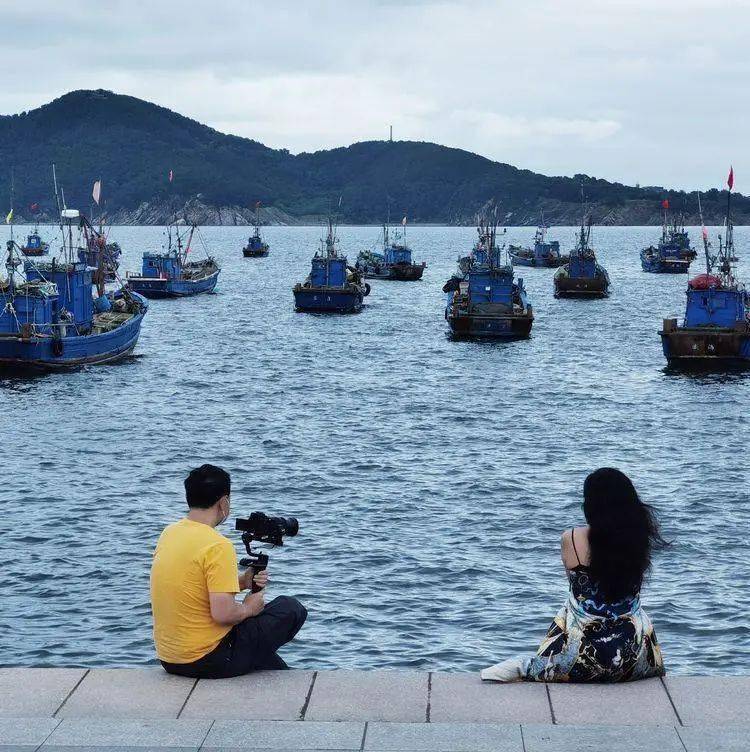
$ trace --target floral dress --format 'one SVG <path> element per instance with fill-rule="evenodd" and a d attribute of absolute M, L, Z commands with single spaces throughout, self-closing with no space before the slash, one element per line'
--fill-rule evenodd
<path fill-rule="evenodd" d="M 616 602 L 608 602 L 601 596 L 586 567 L 581 564 L 568 572 L 570 586 L 569 597 L 554 619 L 536 655 L 521 659 L 521 678 L 530 681 L 559 682 L 619 682 L 664 675 L 664 668 L 660 647 L 650 619 L 641 607 L 639 594 Z"/>

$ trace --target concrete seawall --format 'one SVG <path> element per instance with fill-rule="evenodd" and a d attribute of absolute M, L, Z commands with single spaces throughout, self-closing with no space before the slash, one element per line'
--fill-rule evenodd
<path fill-rule="evenodd" d="M 750 677 L 670 677 L 619 685 L 483 684 L 476 675 L 403 671 L 318 671 L 263 672 L 231 680 L 199 681 L 169 676 L 159 669 L 46 669 L 0 668 L 0 752 L 49 752 L 78 749 L 135 751 L 158 750 L 225 752 L 232 750 L 339 750 L 343 752 L 533 752 L 604 751 L 717 752 L 750 750 Z"/>

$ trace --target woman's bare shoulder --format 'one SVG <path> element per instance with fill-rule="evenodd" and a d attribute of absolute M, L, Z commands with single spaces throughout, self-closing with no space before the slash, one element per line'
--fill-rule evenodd
<path fill-rule="evenodd" d="M 588 561 L 589 555 L 588 535 L 589 531 L 588 526 L 577 526 L 579 527 L 569 528 L 564 531 L 561 536 L 561 554 L 562 560 L 567 569 L 571 569 L 580 564 L 584 564 Z"/>

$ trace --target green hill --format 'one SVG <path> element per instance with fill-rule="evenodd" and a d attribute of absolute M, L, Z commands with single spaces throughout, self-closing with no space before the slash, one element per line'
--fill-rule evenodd
<path fill-rule="evenodd" d="M 54 216 L 50 165 L 54 162 L 68 205 L 88 210 L 92 181 L 102 177 L 108 212 L 122 221 L 162 221 L 175 209 L 190 201 L 192 206 L 250 208 L 258 201 L 292 221 L 322 215 L 341 198 L 342 220 L 352 223 L 382 222 L 389 206 L 394 220 L 407 213 L 411 223 L 472 223 L 477 212 L 490 201 L 497 201 L 508 224 L 536 224 L 542 209 L 549 224 L 575 224 L 579 219 L 582 186 L 596 222 L 612 224 L 648 224 L 660 222 L 659 202 L 667 195 L 676 209 L 687 208 L 689 221 L 695 221 L 696 196 L 657 187 L 637 188 L 581 175 L 570 177 L 550 177 L 487 159 L 472 153 L 427 142 L 363 142 L 344 148 L 292 155 L 286 150 L 273 150 L 254 140 L 227 135 L 171 111 L 133 97 L 100 90 L 71 92 L 33 111 L 0 117 L 0 160 L 9 174 L 0 178 L 0 206 L 9 205 L 10 167 L 14 169 L 16 215 L 29 219 L 31 203 L 38 203 L 43 216 Z M 720 222 L 727 195 L 715 190 L 702 195 L 707 222 Z M 738 223 L 750 220 L 750 200 L 738 195 L 734 204 Z M 169 170 L 174 170 L 174 183 L 166 181 Z"/>

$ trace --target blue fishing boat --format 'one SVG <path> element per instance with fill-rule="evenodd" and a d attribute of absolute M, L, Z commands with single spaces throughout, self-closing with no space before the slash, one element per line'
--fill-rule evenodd
<path fill-rule="evenodd" d="M 85 223 L 77 210 L 66 209 L 61 212 L 62 248 L 61 257 L 42 262 L 31 259 L 22 260 L 19 248 L 12 238 L 8 241 L 6 262 L 7 278 L 0 282 L 0 368 L 19 369 L 59 369 L 116 361 L 130 354 L 136 345 L 148 304 L 142 297 L 125 288 L 109 292 L 94 284 L 95 270 L 77 258 L 72 228 L 81 235 Z"/>
<path fill-rule="evenodd" d="M 729 175 L 725 238 L 719 237 L 718 253 L 712 255 L 707 230 L 703 227 L 703 244 L 707 271 L 688 281 L 685 315 L 681 324 L 674 318 L 665 319 L 660 333 L 664 354 L 670 366 L 695 366 L 736 365 L 750 366 L 750 294 L 735 276 L 733 265 L 735 254 L 731 213 L 731 193 L 734 182 L 733 169 Z"/>
<path fill-rule="evenodd" d="M 405 235 L 403 244 L 396 232 L 392 241 L 391 239 L 391 231 L 386 223 L 383 227 L 382 253 L 367 250 L 359 253 L 355 267 L 360 270 L 365 278 L 376 279 L 406 281 L 416 281 L 422 278 L 426 263 L 412 261 L 412 249 L 406 244 Z"/>
<path fill-rule="evenodd" d="M 127 280 L 128 286 L 136 292 L 149 298 L 177 298 L 212 292 L 217 284 L 220 268 L 215 259 L 206 252 L 206 258 L 193 261 L 187 261 L 193 242 L 196 237 L 197 225 L 191 224 L 189 230 L 181 231 L 186 225 L 182 220 L 167 227 L 168 240 L 166 252 L 162 253 L 147 252 L 143 254 L 141 275 L 128 273 Z"/>
<path fill-rule="evenodd" d="M 532 267 L 556 268 L 561 266 L 569 261 L 569 257 L 561 255 L 559 241 L 546 241 L 547 228 L 543 223 L 537 227 L 534 239 L 534 247 L 530 248 L 514 245 L 509 246 L 508 253 L 513 265 L 520 265 Z"/>
<path fill-rule="evenodd" d="M 691 247 L 688 233 L 685 229 L 682 217 L 674 216 L 672 222 L 668 222 L 669 201 L 665 199 L 662 203 L 664 214 L 662 229 L 662 236 L 657 246 L 650 246 L 642 250 L 640 254 L 643 271 L 654 273 L 687 273 L 690 265 L 697 255 L 695 250 Z"/>
<path fill-rule="evenodd" d="M 480 249 L 475 245 L 472 262 L 465 272 L 459 264 L 459 274 L 450 279 L 442 288 L 448 295 L 445 316 L 454 337 L 461 338 L 519 339 L 529 337 L 533 322 L 533 312 L 521 277 L 514 281 L 514 272 L 511 262 L 503 262 L 501 249 L 497 247 L 496 240 L 497 223 L 488 224 L 483 222 L 480 226 Z"/>
<path fill-rule="evenodd" d="M 38 225 L 35 224 L 34 231 L 27 236 L 26 243 L 20 247 L 20 252 L 25 256 L 37 257 L 46 255 L 49 250 L 49 244 L 43 241 L 38 230 Z"/>
<path fill-rule="evenodd" d="M 363 282 L 361 272 L 355 268 L 348 266 L 346 257 L 339 255 L 337 248 L 337 240 L 332 220 L 329 216 L 327 235 L 321 242 L 321 248 L 312 258 L 311 271 L 304 283 L 297 283 L 293 289 L 296 310 L 302 312 L 320 312 L 349 313 L 361 311 L 363 300 L 370 292 L 370 286 Z"/>
<path fill-rule="evenodd" d="M 609 295 L 610 280 L 606 270 L 597 261 L 594 249 L 590 246 L 591 222 L 590 218 L 583 221 L 578 235 L 576 247 L 571 251 L 568 262 L 558 269 L 554 277 L 554 294 L 556 298 L 570 297 L 575 298 L 603 298 Z"/>
<path fill-rule="evenodd" d="M 260 205 L 258 201 L 256 205 L 254 228 L 253 233 L 248 240 L 247 244 L 243 249 L 243 256 L 248 258 L 265 257 L 269 255 L 269 246 L 261 237 L 258 211 Z"/>

